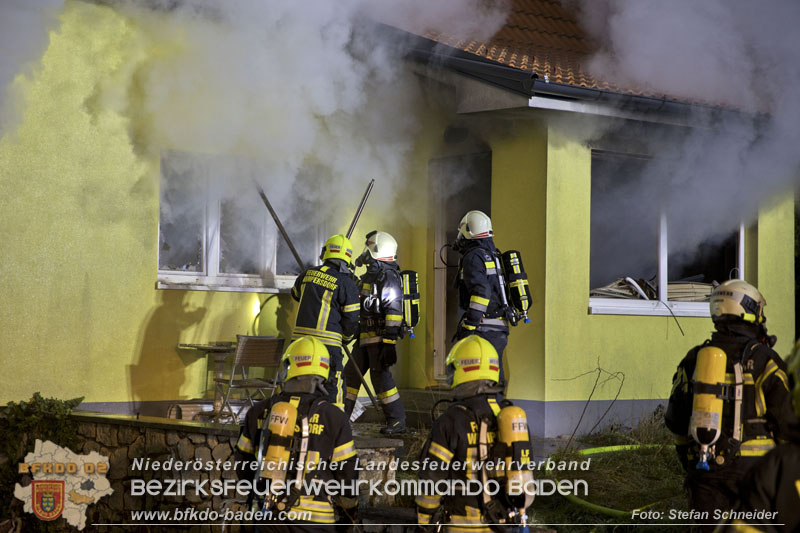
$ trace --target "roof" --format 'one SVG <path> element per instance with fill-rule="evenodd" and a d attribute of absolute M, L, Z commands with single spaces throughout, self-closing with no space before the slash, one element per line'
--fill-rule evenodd
<path fill-rule="evenodd" d="M 597 50 L 597 46 L 579 25 L 577 13 L 564 7 L 559 0 L 511 0 L 511 10 L 504 26 L 490 38 L 485 40 L 471 40 L 434 31 L 427 32 L 423 37 L 447 46 L 521 71 L 532 72 L 542 81 L 563 84 L 571 86 L 626 94 L 659 97 L 664 95 L 632 87 L 616 85 L 613 81 L 594 76 L 587 69 L 592 54 Z"/>

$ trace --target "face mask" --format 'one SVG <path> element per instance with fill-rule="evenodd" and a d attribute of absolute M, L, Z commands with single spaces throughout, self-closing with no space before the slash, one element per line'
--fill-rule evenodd
<path fill-rule="evenodd" d="M 364 265 L 370 265 L 373 261 L 372 257 L 369 252 L 366 248 L 360 256 L 356 258 L 354 263 L 356 267 L 360 267 Z"/>

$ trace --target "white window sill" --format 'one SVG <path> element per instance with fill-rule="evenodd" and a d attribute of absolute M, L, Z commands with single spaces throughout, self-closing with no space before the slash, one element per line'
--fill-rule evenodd
<path fill-rule="evenodd" d="M 589 297 L 589 314 L 598 315 L 626 315 L 649 316 L 668 316 L 691 317 L 710 317 L 709 302 L 668 302 L 654 301 L 601 298 L 593 298 Z"/>
<path fill-rule="evenodd" d="M 227 292 L 274 293 L 286 293 L 290 291 L 297 276 L 283 275 L 267 280 L 257 276 L 233 276 L 219 277 L 199 275 L 171 274 L 159 272 L 156 289 L 168 289 Z"/>

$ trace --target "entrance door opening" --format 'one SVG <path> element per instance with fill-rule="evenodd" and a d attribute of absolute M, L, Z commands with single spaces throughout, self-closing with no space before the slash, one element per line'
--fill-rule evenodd
<path fill-rule="evenodd" d="M 458 292 L 455 285 L 459 255 L 450 248 L 442 249 L 445 244 L 451 244 L 456 240 L 459 221 L 469 210 L 479 210 L 491 216 L 491 151 L 432 159 L 428 166 L 429 180 L 433 187 L 435 229 L 434 244 L 434 281 L 432 289 L 434 293 L 434 366 L 434 378 L 442 380 L 446 377 L 445 360 L 461 314 L 458 305 Z M 444 265 L 440 257 L 448 264 Z"/>

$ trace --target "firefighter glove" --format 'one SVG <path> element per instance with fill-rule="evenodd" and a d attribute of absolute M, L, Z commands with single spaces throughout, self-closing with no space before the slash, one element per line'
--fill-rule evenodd
<path fill-rule="evenodd" d="M 466 326 L 470 326 L 476 328 L 480 324 L 483 317 L 483 313 L 475 309 L 469 309 L 464 313 L 463 324 Z"/>
<path fill-rule="evenodd" d="M 459 340 L 473 334 L 475 334 L 477 329 L 480 324 L 481 319 L 479 318 L 475 321 L 471 320 L 468 312 L 462 319 L 459 323 L 456 333 L 453 340 Z"/>
<path fill-rule="evenodd" d="M 397 362 L 397 358 L 396 345 L 391 343 L 382 343 L 381 350 L 379 355 L 379 359 L 381 364 L 385 369 L 393 365 Z"/>

